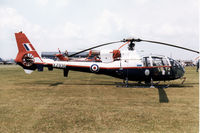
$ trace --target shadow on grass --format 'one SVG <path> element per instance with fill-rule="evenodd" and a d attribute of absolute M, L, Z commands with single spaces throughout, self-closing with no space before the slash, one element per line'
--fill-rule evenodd
<path fill-rule="evenodd" d="M 55 82 L 57 83 L 53 83 L 48 86 L 57 86 L 61 84 L 63 84 L 63 82 Z"/>
<path fill-rule="evenodd" d="M 68 82 L 64 82 L 66 83 L 62 82 L 49 80 L 37 80 L 39 81 L 27 82 L 23 82 L 23 84 L 27 84 L 40 85 L 57 86 L 59 85 L 70 86 L 68 85 L 73 86 L 80 85 L 85 86 L 92 85 L 96 86 L 94 85 L 110 86 L 123 87 L 124 89 L 125 85 L 121 82 L 105 81 L 91 82 L 93 81 L 87 82 L 78 81 Z M 156 85 L 155 83 L 155 87 L 158 88 L 162 87 L 165 88 L 174 88 L 172 87 L 180 88 L 193 87 L 194 84 L 186 83 L 188 84 L 170 84 L 168 85 L 164 84 L 160 84 Z M 129 83 L 128 89 L 129 88 L 150 88 L 150 85 L 141 84 L 135 83 Z M 21 85 L 21 83 L 16 83 L 14 83 L 18 85 L 19 84 Z M 166 86 L 168 87 L 165 87 Z"/>
<path fill-rule="evenodd" d="M 84 86 L 93 85 L 98 85 L 107 86 L 105 85 L 110 86 L 115 86 L 115 83 L 112 81 L 103 81 L 100 80 L 96 81 L 88 81 L 90 82 L 86 81 L 87 82 L 79 81 L 75 81 L 68 83 L 70 82 L 64 82 L 66 83 L 62 85 L 69 86 L 67 85 L 73 86 L 80 85 Z"/>
<path fill-rule="evenodd" d="M 95 85 L 93 86 L 98 85 L 99 85 L 106 86 L 104 85 L 111 86 L 115 86 L 115 84 L 113 83 L 109 83 L 111 84 L 107 83 L 103 84 L 105 83 L 71 83 L 69 84 L 67 83 L 62 85 L 66 86 L 70 86 L 68 85 L 73 86 L 80 85 L 85 86 L 92 85 L 90 86 Z"/>
<path fill-rule="evenodd" d="M 75 86 L 80 85 L 84 86 L 93 85 L 103 85 L 101 86 L 105 85 L 112 86 L 110 85 L 115 86 L 115 83 L 113 82 L 92 82 L 86 83 L 88 82 L 81 82 L 83 81 L 79 82 L 61 82 L 57 81 L 59 82 L 54 81 L 50 81 L 42 80 L 44 81 L 39 80 L 38 81 L 28 82 L 23 82 L 24 85 L 40 85 L 55 86 L 61 85 L 68 86 Z M 21 85 L 23 83 L 14 83 L 17 85 Z"/>
<path fill-rule="evenodd" d="M 169 84 L 169 87 L 173 87 L 182 88 L 189 87 L 193 87 L 193 85 L 189 84 Z"/>
<path fill-rule="evenodd" d="M 155 88 L 169 88 L 173 87 L 182 88 L 189 87 L 193 87 L 193 85 L 191 84 L 168 84 L 170 85 L 162 84 L 154 84 Z M 129 83 L 128 86 L 130 88 L 150 88 L 151 85 L 149 84 L 145 84 L 133 83 Z M 125 87 L 125 85 L 121 82 L 115 82 L 115 85 L 118 87 Z"/>
<path fill-rule="evenodd" d="M 165 91 L 163 87 L 159 87 L 158 89 L 159 97 L 159 102 L 162 103 L 168 103 L 169 101 L 169 100 Z"/>

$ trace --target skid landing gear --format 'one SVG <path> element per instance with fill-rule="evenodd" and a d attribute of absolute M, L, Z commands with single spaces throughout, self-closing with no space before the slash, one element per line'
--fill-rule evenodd
<path fill-rule="evenodd" d="M 146 85 L 150 85 L 149 89 L 150 88 L 168 88 L 170 86 L 168 85 L 159 85 L 160 81 L 159 81 L 156 83 L 153 82 L 153 78 L 151 78 L 150 82 L 148 82 L 146 83 L 145 81 Z"/>
<path fill-rule="evenodd" d="M 152 77 L 151 79 L 150 86 L 151 84 L 150 88 L 155 88 Z"/>
<path fill-rule="evenodd" d="M 181 84 L 185 84 L 184 83 L 186 79 L 186 77 L 182 77 L 181 79 L 183 79 L 181 83 Z"/>
<path fill-rule="evenodd" d="M 145 81 L 145 83 L 143 83 L 140 81 L 137 82 L 139 83 L 128 83 L 128 78 L 126 78 L 122 81 L 124 82 L 118 82 L 114 83 L 116 84 L 116 87 L 127 88 L 167 88 L 170 86 L 168 85 L 159 85 L 160 82 L 154 83 L 152 77 L 150 81 Z"/>
<path fill-rule="evenodd" d="M 129 87 L 128 81 L 128 77 L 126 77 L 123 81 L 123 86 L 125 87 Z"/>

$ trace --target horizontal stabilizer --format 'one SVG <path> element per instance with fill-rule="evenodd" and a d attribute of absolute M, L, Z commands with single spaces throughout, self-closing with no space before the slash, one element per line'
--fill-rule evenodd
<path fill-rule="evenodd" d="M 24 69 L 25 73 L 27 74 L 31 74 L 33 71 L 34 70 Z"/>

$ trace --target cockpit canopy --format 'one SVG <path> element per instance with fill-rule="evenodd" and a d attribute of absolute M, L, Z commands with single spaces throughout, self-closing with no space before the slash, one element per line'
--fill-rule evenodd
<path fill-rule="evenodd" d="M 152 56 L 147 56 L 143 57 L 143 62 L 144 66 L 148 66 L 146 67 L 153 66 L 170 66 L 178 68 L 182 68 L 183 67 L 180 62 L 177 61 L 171 58 L 164 56 L 156 56 L 150 55 Z"/>
<path fill-rule="evenodd" d="M 153 66 L 170 66 L 171 65 L 168 57 L 162 56 L 145 56 L 147 57 L 143 57 L 143 62 L 144 66 L 148 66 L 146 67 Z"/>

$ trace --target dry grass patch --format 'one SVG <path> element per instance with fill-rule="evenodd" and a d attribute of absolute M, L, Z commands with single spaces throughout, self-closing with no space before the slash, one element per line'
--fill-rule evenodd
<path fill-rule="evenodd" d="M 108 76 L 91 74 L 70 71 L 68 78 L 64 78 L 62 71 L 58 70 L 51 72 L 35 72 L 30 75 L 26 75 L 20 67 L 14 66 L 5 67 L 0 66 L 0 132 L 68 132 L 171 132 L 198 132 L 198 102 L 199 94 L 198 90 L 199 84 L 199 77 L 194 68 L 190 67 L 186 68 L 186 75 L 187 79 L 184 85 L 180 85 L 181 80 L 170 81 L 172 87 L 164 89 L 170 102 L 166 103 L 159 103 L 159 91 L 155 88 L 124 88 L 116 87 L 115 82 L 120 82 L 122 81 Z"/>

